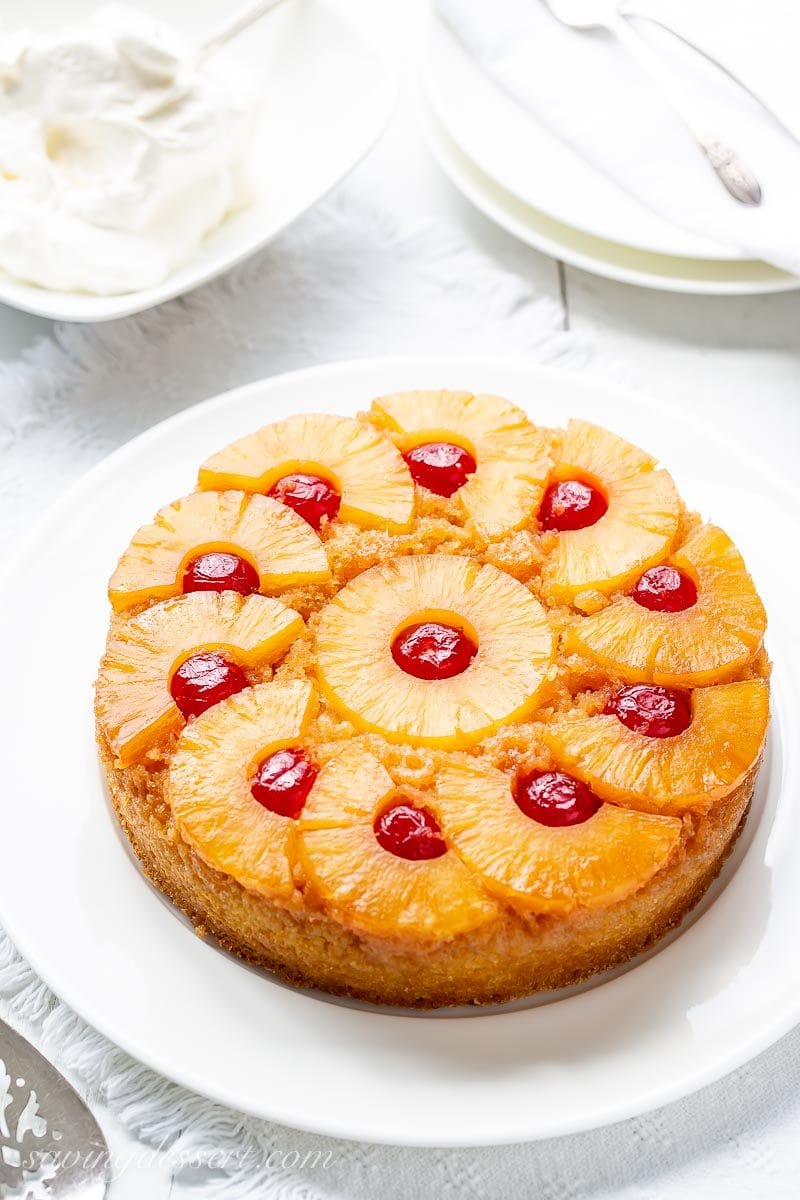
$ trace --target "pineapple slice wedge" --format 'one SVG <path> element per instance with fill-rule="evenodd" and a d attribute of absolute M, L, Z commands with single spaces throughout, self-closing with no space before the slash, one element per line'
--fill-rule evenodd
<path fill-rule="evenodd" d="M 566 914 L 578 908 L 597 909 L 622 900 L 641 888 L 669 861 L 679 844 L 682 825 L 680 818 L 641 813 L 604 803 L 588 821 L 554 829 L 525 816 L 514 800 L 509 777 L 498 770 L 466 757 L 445 764 L 437 773 L 435 809 L 453 847 L 471 870 L 477 872 L 488 890 L 525 912 Z"/>
<path fill-rule="evenodd" d="M 380 847 L 374 832 L 375 817 L 396 797 L 393 781 L 377 759 L 357 742 L 350 743 L 323 768 L 313 786 L 298 822 L 298 860 L 306 880 L 306 896 L 336 913 L 339 919 L 357 932 L 394 937 L 406 935 L 440 941 L 474 929 L 496 918 L 499 908 L 456 854 L 449 850 L 440 857 L 414 861 L 396 856 Z"/>
<path fill-rule="evenodd" d="M 244 437 L 206 460 L 199 471 L 199 487 L 203 490 L 240 489 L 244 491 L 265 493 L 284 476 L 296 473 L 312 473 L 330 482 L 341 495 L 339 519 L 354 522 L 364 528 L 375 528 L 401 532 L 409 529 L 414 513 L 414 486 L 405 462 L 390 440 L 374 429 L 354 419 L 324 414 L 301 413 L 265 426 L 254 434 Z"/>
<path fill-rule="evenodd" d="M 273 683 L 260 684 L 231 696 L 199 716 L 182 730 L 170 768 L 166 793 L 178 832 L 208 865 L 232 877 L 246 889 L 269 898 L 290 897 L 294 889 L 292 868 L 295 859 L 296 821 L 268 810 L 253 797 L 251 787 L 258 762 L 275 751 L 296 746 L 302 741 L 315 705 L 315 691 L 307 682 Z"/>
<path fill-rule="evenodd" d="M 116 765 L 123 768 L 141 760 L 158 740 L 181 727 L 184 720 L 169 691 L 171 676 L 180 664 L 197 651 L 223 649 L 243 668 L 274 662 L 305 627 L 301 616 L 276 599 L 255 595 L 243 597 L 233 592 L 198 592 L 157 603 L 129 620 L 113 625 L 101 663 L 96 688 L 96 711 L 99 725 L 115 756 Z"/>
<path fill-rule="evenodd" d="M 681 509 L 680 500 L 669 473 L 655 469 L 655 459 L 613 433 L 584 421 L 570 420 L 551 481 L 578 479 L 597 487 L 607 500 L 608 510 L 593 526 L 559 533 L 553 549 L 545 561 L 541 577 L 546 590 L 556 601 L 570 602 L 582 591 L 594 590 L 606 595 L 633 583 L 644 570 L 663 561 L 669 553 L 678 531 Z"/>
<path fill-rule="evenodd" d="M 495 567 L 457 556 L 428 555 L 404 558 L 369 569 L 345 586 L 321 613 L 316 635 L 319 685 L 332 707 L 363 731 L 379 732 L 391 742 L 463 750 L 506 722 L 520 720 L 534 709 L 553 662 L 554 638 L 541 605 L 522 584 Z M 392 641 L 405 628 L 422 621 L 441 621 L 468 631 L 479 650 L 464 672 L 447 679 L 421 679 L 406 673 L 392 658 Z"/>
<path fill-rule="evenodd" d="M 293 510 L 271 498 L 237 491 L 196 492 L 159 510 L 153 523 L 140 528 L 123 554 L 109 584 L 109 600 L 117 613 L 150 600 L 162 600 L 181 593 L 183 573 L 190 559 L 210 551 L 228 551 L 244 557 L 258 572 L 261 592 L 280 591 L 294 585 L 320 583 L 330 578 L 330 569 L 322 543 L 312 528 Z"/>
<path fill-rule="evenodd" d="M 698 689 L 692 692 L 692 722 L 685 731 L 673 737 L 651 737 L 629 730 L 612 714 L 560 718 L 542 727 L 542 736 L 558 766 L 586 783 L 603 800 L 648 812 L 681 814 L 688 810 L 703 814 L 742 783 L 762 755 L 769 716 L 769 687 L 764 679 L 755 679 Z"/>
<path fill-rule="evenodd" d="M 593 616 L 581 620 L 569 634 L 568 647 L 583 652 L 625 682 L 647 682 L 668 686 L 696 687 L 724 682 L 743 669 L 761 649 L 767 623 L 764 608 L 741 556 L 729 537 L 719 528 L 707 524 L 698 529 L 667 562 L 689 576 L 697 586 L 697 603 L 676 613 L 650 611 L 624 595 Z"/>
<path fill-rule="evenodd" d="M 470 452 L 477 464 L 477 470 L 456 493 L 466 513 L 480 534 L 488 540 L 495 540 L 521 527 L 535 516 L 552 462 L 548 435 L 533 425 L 522 410 L 499 396 L 441 390 L 398 393 L 378 398 L 372 404 L 370 415 L 373 422 L 386 431 L 403 453 L 427 441 L 449 441 Z"/>

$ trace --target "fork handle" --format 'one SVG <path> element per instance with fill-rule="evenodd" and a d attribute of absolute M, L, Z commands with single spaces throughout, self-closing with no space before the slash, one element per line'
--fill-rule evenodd
<path fill-rule="evenodd" d="M 214 54 L 224 45 L 259 20 L 279 4 L 283 0 L 253 0 L 237 11 L 229 21 L 199 47 L 199 53 L 202 58 L 207 58 Z"/>
<path fill-rule="evenodd" d="M 730 145 L 708 134 L 699 133 L 698 142 L 710 165 L 733 198 L 745 205 L 756 206 L 760 204 L 762 197 L 762 191 L 759 182 L 748 165 Z"/>
<path fill-rule="evenodd" d="M 668 68 L 621 13 L 608 20 L 607 26 L 669 102 L 693 136 L 708 163 L 729 194 L 742 205 L 755 206 L 761 204 L 762 190 L 754 173 L 742 156 L 730 145 L 712 133 L 697 126 L 685 103 L 681 84 L 677 76 Z"/>

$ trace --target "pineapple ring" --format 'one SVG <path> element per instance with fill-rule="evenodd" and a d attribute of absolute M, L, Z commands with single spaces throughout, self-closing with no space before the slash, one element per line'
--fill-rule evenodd
<path fill-rule="evenodd" d="M 366 934 L 410 935 L 437 942 L 475 929 L 498 917 L 498 907 L 457 855 L 450 851 L 436 858 L 414 861 L 396 856 L 380 847 L 372 825 L 378 813 L 395 795 L 395 784 L 378 760 L 356 741 L 347 746 L 322 769 L 312 788 L 298 822 L 298 859 L 313 901 L 333 911 L 343 924 Z"/>
<path fill-rule="evenodd" d="M 576 625 L 569 635 L 570 647 L 585 653 L 626 682 L 648 682 L 667 686 L 688 687 L 722 683 L 744 668 L 761 647 L 766 627 L 766 614 L 740 554 L 724 531 L 708 524 L 697 530 L 667 562 L 690 576 L 699 589 L 695 605 L 678 613 L 650 611 L 628 596 L 619 597 L 613 604 Z"/>
<path fill-rule="evenodd" d="M 235 553 L 248 560 L 258 573 L 262 592 L 283 590 L 294 585 L 324 582 L 330 578 L 330 570 L 323 544 L 305 520 L 288 507 L 269 497 L 235 491 L 194 493 L 159 510 L 153 523 L 140 528 L 123 554 L 109 584 L 109 600 L 117 613 L 146 601 L 166 599 L 181 593 L 183 572 L 192 558 L 215 549 Z"/>
<path fill-rule="evenodd" d="M 273 813 L 255 800 L 250 789 L 258 762 L 274 751 L 296 746 L 303 738 L 314 709 L 315 695 L 312 684 L 301 682 L 259 684 L 225 699 L 183 728 L 170 768 L 167 795 L 178 832 L 208 865 L 232 877 L 244 887 L 266 897 L 289 897 L 294 890 L 292 869 L 295 855 L 296 822 Z"/>
<path fill-rule="evenodd" d="M 583 591 L 597 591 L 605 595 L 632 584 L 643 571 L 663 561 L 671 549 L 678 532 L 682 504 L 670 475 L 665 470 L 655 470 L 655 459 L 610 432 L 587 422 L 573 420 L 569 421 L 558 461 L 551 474 L 551 482 L 577 478 L 596 486 L 609 504 L 606 513 L 592 526 L 560 533 L 543 567 L 542 580 L 547 591 L 557 602 L 571 602 Z"/>
<path fill-rule="evenodd" d="M 509 777 L 498 770 L 466 757 L 445 764 L 437 773 L 435 808 L 449 840 L 469 868 L 479 874 L 488 890 L 526 912 L 566 914 L 577 908 L 603 908 L 626 898 L 643 886 L 670 860 L 680 840 L 682 824 L 678 818 L 637 812 L 604 803 L 590 819 L 572 826 L 552 828 L 531 819 L 520 810 L 511 793 Z"/>
<path fill-rule="evenodd" d="M 497 539 L 529 522 L 537 510 L 552 461 L 549 451 L 549 436 L 530 422 L 523 411 L 499 396 L 442 390 L 398 393 L 373 400 L 370 416 L 374 423 L 385 430 L 403 453 L 429 441 L 448 441 L 469 451 L 477 463 L 477 469 L 456 494 L 466 514 L 480 534 L 488 540 Z"/>
<path fill-rule="evenodd" d="M 404 531 L 410 527 L 414 510 L 414 486 L 407 468 L 399 452 L 385 436 L 358 420 L 324 414 L 298 414 L 264 427 L 252 435 L 242 438 L 206 460 L 199 471 L 199 487 L 203 490 L 240 489 L 247 492 L 267 492 L 282 477 L 299 472 L 315 474 L 334 485 L 341 496 L 339 519 L 354 522 L 362 527 Z"/>
<path fill-rule="evenodd" d="M 769 716 L 769 685 L 763 678 L 701 688 L 692 692 L 692 722 L 684 732 L 670 738 L 649 737 L 626 728 L 613 714 L 598 713 L 590 716 L 564 717 L 542 727 L 542 736 L 558 766 L 585 782 L 601 799 L 645 811 L 661 813 L 705 812 L 741 784 L 758 762 L 763 750 Z"/>
<path fill-rule="evenodd" d="M 393 742 L 460 750 L 482 739 L 503 723 L 519 720 L 530 713 L 549 674 L 556 645 L 542 606 L 521 583 L 493 566 L 459 556 L 429 555 L 403 558 L 371 568 L 347 584 L 321 612 L 316 636 L 318 675 L 321 688 L 331 705 L 361 730 L 378 732 Z M 390 650 L 396 633 L 430 613 L 454 614 L 450 620 L 474 635 L 478 650 L 469 666 L 460 674 L 447 679 L 424 680 L 405 673 L 394 661 Z"/>
<path fill-rule="evenodd" d="M 305 627 L 301 616 L 275 599 L 257 595 L 243 597 L 234 592 L 197 592 L 158 603 L 112 628 L 102 662 L 96 692 L 96 708 L 100 727 L 114 753 L 117 766 L 124 767 L 141 760 L 156 742 L 181 727 L 184 720 L 168 689 L 172 675 L 183 661 L 200 650 L 224 650 L 243 667 L 254 667 L 275 661 Z"/>

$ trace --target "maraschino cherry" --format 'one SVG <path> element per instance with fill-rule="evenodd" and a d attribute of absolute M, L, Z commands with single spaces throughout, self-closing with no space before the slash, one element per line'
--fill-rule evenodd
<path fill-rule="evenodd" d="M 661 565 L 649 569 L 642 574 L 630 594 L 639 605 L 651 611 L 674 613 L 686 610 L 694 605 L 697 599 L 697 587 L 692 578 L 673 566 Z"/>
<path fill-rule="evenodd" d="M 176 670 L 170 682 L 170 694 L 185 718 L 198 716 L 209 708 L 246 687 L 248 683 L 246 675 L 242 669 L 217 652 L 203 651 L 190 656 Z"/>
<path fill-rule="evenodd" d="M 397 665 L 407 673 L 417 678 L 427 680 L 438 680 L 451 678 L 466 670 L 477 652 L 477 646 L 462 629 L 442 623 L 430 621 L 410 625 L 396 637 L 391 646 L 392 657 Z"/>
<path fill-rule="evenodd" d="M 609 699 L 604 710 L 606 714 L 614 714 L 624 726 L 635 732 L 649 737 L 662 738 L 676 736 L 685 731 L 692 722 L 691 693 L 682 689 L 645 684 L 635 684 L 621 687 Z"/>
<path fill-rule="evenodd" d="M 373 826 L 376 838 L 381 847 L 398 857 L 416 861 L 440 857 L 448 850 L 436 818 L 427 808 L 414 806 L 401 801 L 383 811 L 376 819 Z"/>
<path fill-rule="evenodd" d="M 331 483 L 316 475 L 304 473 L 295 473 L 284 476 L 273 485 L 268 494 L 272 497 L 291 508 L 307 521 L 318 532 L 325 518 L 331 521 L 337 516 L 341 502 L 341 496 Z"/>
<path fill-rule="evenodd" d="M 586 784 L 561 771 L 534 771 L 518 779 L 514 792 L 515 801 L 525 815 L 541 824 L 551 827 L 571 826 L 584 822 L 594 815 L 601 806 L 601 801 Z"/>
<path fill-rule="evenodd" d="M 436 494 L 445 497 L 451 497 L 477 469 L 477 463 L 472 454 L 454 443 L 439 441 L 426 443 L 416 446 L 403 455 L 415 482 Z"/>
<path fill-rule="evenodd" d="M 214 551 L 200 555 L 188 563 L 183 576 L 183 592 L 233 590 L 245 596 L 259 591 L 260 582 L 258 573 L 252 565 L 240 556 L 229 552 Z"/>
<path fill-rule="evenodd" d="M 252 794 L 259 803 L 273 813 L 295 819 L 299 817 L 319 770 L 311 763 L 301 749 L 290 748 L 276 751 L 267 757 L 260 763 L 251 787 Z"/>
<path fill-rule="evenodd" d="M 607 500 L 599 490 L 591 484 L 577 480 L 567 480 L 549 485 L 544 494 L 540 507 L 538 516 L 541 527 L 545 530 L 562 532 L 582 529 L 593 525 L 606 513 L 608 506 Z"/>

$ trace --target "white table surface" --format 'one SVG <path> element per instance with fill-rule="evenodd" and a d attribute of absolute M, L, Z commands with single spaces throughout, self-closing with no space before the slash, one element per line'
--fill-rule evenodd
<path fill-rule="evenodd" d="M 745 438 L 758 455 L 774 463 L 776 469 L 796 479 L 800 445 L 800 292 L 764 297 L 709 299 L 642 290 L 604 280 L 562 265 L 515 241 L 475 211 L 441 175 L 425 147 L 417 120 L 415 51 L 425 20 L 424 0 L 328 0 L 363 28 L 395 63 L 402 77 L 398 112 L 381 143 L 350 180 L 364 198 L 381 203 L 403 218 L 434 216 L 449 221 L 495 259 L 526 275 L 541 293 L 561 302 L 564 327 L 586 337 L 595 347 L 590 370 L 611 374 L 628 385 L 699 415 L 735 437 Z M 189 1187 L 175 1183 L 158 1155 L 144 1150 L 100 1112 L 118 1162 L 132 1158 L 112 1187 L 109 1200 L 176 1200 L 190 1196 L 202 1200 L 207 1191 L 201 1176 Z M 52 323 L 0 306 L 0 360 L 14 361 L 39 338 L 51 336 Z M 291 1134 L 287 1130 L 286 1149 L 291 1150 Z"/>

